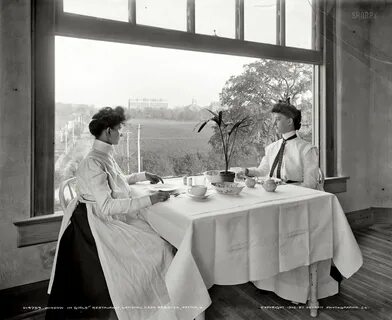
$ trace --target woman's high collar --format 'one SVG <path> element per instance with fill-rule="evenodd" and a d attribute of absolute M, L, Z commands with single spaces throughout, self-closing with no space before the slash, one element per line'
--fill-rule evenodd
<path fill-rule="evenodd" d="M 106 154 L 112 154 L 114 150 L 114 146 L 110 144 L 109 144 L 97 139 L 95 139 L 93 145 L 93 149 Z"/>

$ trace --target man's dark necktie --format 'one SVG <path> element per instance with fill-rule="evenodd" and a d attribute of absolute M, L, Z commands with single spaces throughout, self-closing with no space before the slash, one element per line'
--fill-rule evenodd
<path fill-rule="evenodd" d="M 289 140 L 296 138 L 298 136 L 295 134 L 287 139 L 284 139 L 283 137 L 283 141 L 279 150 L 274 160 L 272 167 L 270 171 L 270 175 L 268 176 L 272 177 L 276 167 L 277 167 L 277 178 L 281 179 L 281 170 L 283 158 L 284 151 L 286 143 Z"/>

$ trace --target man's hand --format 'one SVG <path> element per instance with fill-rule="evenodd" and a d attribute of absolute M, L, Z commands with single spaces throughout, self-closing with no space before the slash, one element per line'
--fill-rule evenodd
<path fill-rule="evenodd" d="M 170 197 L 170 193 L 166 191 L 157 191 L 150 195 L 150 199 L 152 204 L 155 204 L 159 202 L 163 202 L 169 199 Z"/>
<path fill-rule="evenodd" d="M 147 180 L 150 181 L 151 184 L 156 184 L 160 182 L 164 183 L 162 178 L 160 176 L 147 172 L 145 174 Z"/>

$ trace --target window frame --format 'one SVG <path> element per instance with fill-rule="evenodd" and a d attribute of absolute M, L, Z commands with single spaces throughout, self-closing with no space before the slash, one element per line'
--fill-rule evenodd
<path fill-rule="evenodd" d="M 187 31 L 179 31 L 142 25 L 138 25 L 136 20 L 137 0 L 128 0 L 128 22 L 117 21 L 70 13 L 63 11 L 63 0 L 32 0 L 33 80 L 32 129 L 33 144 L 32 177 L 32 204 L 31 217 L 54 214 L 54 140 L 55 104 L 55 36 L 61 36 L 142 45 L 185 50 L 288 61 L 311 64 L 314 66 L 313 79 L 313 136 L 314 143 L 320 147 L 320 164 L 327 176 L 336 176 L 335 121 L 329 122 L 335 118 L 335 90 L 329 93 L 334 84 L 330 84 L 334 79 L 333 60 L 334 40 L 333 26 L 333 21 L 327 17 L 335 8 L 334 1 L 328 1 L 328 9 L 325 0 L 311 0 L 315 7 L 312 43 L 312 49 L 285 47 L 285 0 L 277 0 L 277 45 L 248 41 L 244 41 L 244 0 L 235 0 L 235 39 L 199 34 L 195 33 L 195 0 L 187 0 Z"/>

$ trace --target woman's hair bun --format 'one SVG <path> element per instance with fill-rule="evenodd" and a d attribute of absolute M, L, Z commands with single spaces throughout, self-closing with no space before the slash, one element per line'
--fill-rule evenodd
<path fill-rule="evenodd" d="M 122 123 L 126 120 L 124 107 L 118 106 L 114 108 L 109 107 L 105 107 L 101 109 L 95 114 L 93 115 L 92 119 L 89 124 L 89 129 L 92 135 L 94 135 L 97 139 L 101 135 L 102 131 L 107 129 L 108 127 L 112 128 Z"/>

